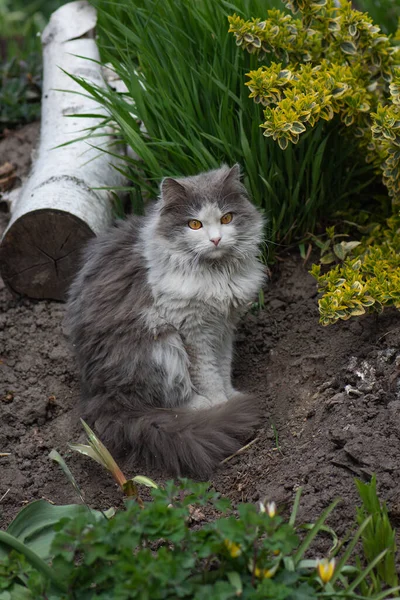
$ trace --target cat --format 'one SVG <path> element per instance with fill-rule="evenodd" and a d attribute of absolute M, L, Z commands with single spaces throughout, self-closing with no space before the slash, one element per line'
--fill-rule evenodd
<path fill-rule="evenodd" d="M 250 201 L 240 178 L 240 166 L 223 167 L 181 179 L 166 178 L 162 181 L 160 197 L 148 216 L 127 218 L 89 242 L 83 258 L 83 266 L 70 287 L 66 317 L 66 328 L 80 369 L 83 418 L 94 426 L 103 442 L 113 451 L 129 452 L 131 461 L 141 460 L 175 475 L 186 474 L 205 480 L 223 458 L 237 451 L 259 421 L 259 408 L 253 398 L 235 390 L 231 382 L 232 349 L 234 330 L 241 314 L 256 296 L 264 281 L 265 270 L 258 257 L 264 226 L 263 217 Z"/>

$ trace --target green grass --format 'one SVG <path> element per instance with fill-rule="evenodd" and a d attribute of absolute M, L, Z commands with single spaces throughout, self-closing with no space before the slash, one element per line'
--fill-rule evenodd
<path fill-rule="evenodd" d="M 296 146 L 281 152 L 275 142 L 264 137 L 259 126 L 262 121 L 262 107 L 248 98 L 245 73 L 257 66 L 257 58 L 246 54 L 236 46 L 232 35 L 228 33 L 227 16 L 235 11 L 247 17 L 260 15 L 264 17 L 268 8 L 284 6 L 277 0 L 267 3 L 260 0 L 163 0 L 91 0 L 99 12 L 99 41 L 103 60 L 110 63 L 126 84 L 129 92 L 125 97 L 111 91 L 103 92 L 83 83 L 85 88 L 103 104 L 120 127 L 123 138 L 141 158 L 141 164 L 131 160 L 126 168 L 130 176 L 139 188 L 154 196 L 162 176 L 184 176 L 218 166 L 223 162 L 230 164 L 239 162 L 243 168 L 244 181 L 256 204 L 264 210 L 269 222 L 267 234 L 269 239 L 283 245 L 315 228 L 319 220 L 324 221 L 330 212 L 359 197 L 359 193 L 371 178 L 371 170 L 360 157 L 352 141 L 339 135 L 340 125 L 336 122 L 317 127 Z M 138 121 L 145 123 L 147 135 L 140 129 Z M 136 195 L 136 207 L 140 206 Z"/>
<path fill-rule="evenodd" d="M 355 479 L 355 483 L 360 497 L 362 501 L 362 506 L 357 508 L 357 521 L 359 525 L 364 522 L 370 516 L 370 521 L 365 528 L 361 537 L 363 545 L 363 549 L 366 560 L 370 563 L 382 552 L 386 549 L 387 553 L 371 573 L 371 576 L 375 590 L 380 591 L 386 585 L 396 587 L 400 584 L 396 570 L 396 532 L 392 527 L 390 522 L 386 505 L 384 502 L 381 503 L 377 494 L 377 486 L 376 477 L 374 474 L 369 483 L 363 483 L 361 480 Z M 398 598 L 398 592 L 394 595 Z"/>

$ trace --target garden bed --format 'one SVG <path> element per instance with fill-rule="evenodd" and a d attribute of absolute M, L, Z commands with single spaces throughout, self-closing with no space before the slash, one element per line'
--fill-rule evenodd
<path fill-rule="evenodd" d="M 399 487 L 400 483 L 400 314 L 389 309 L 379 316 L 366 316 L 324 328 L 318 324 L 315 280 L 308 274 L 309 262 L 305 267 L 298 253 L 282 255 L 272 270 L 272 278 L 265 292 L 265 310 L 247 314 L 240 327 L 236 340 L 235 384 L 238 389 L 251 391 L 261 399 L 265 417 L 255 436 L 256 440 L 243 454 L 228 461 L 213 475 L 212 482 L 217 490 L 236 501 L 274 500 L 280 505 L 292 504 L 297 486 L 304 486 L 299 519 L 311 520 L 337 496 L 344 498 L 341 506 L 328 521 L 341 535 L 353 521 L 358 497 L 353 481 L 354 476 L 366 480 L 376 472 L 380 497 L 388 502 L 392 524 L 400 525 Z M 82 439 L 82 431 L 75 410 L 79 395 L 77 373 L 62 330 L 64 307 L 61 303 L 14 299 L 0 280 L 0 454 L 0 486 L 0 526 L 4 527 L 25 503 L 38 498 L 45 498 L 57 504 L 77 502 L 78 498 L 57 465 L 47 457 L 51 449 L 56 448 L 67 460 L 90 505 L 99 508 L 121 505 L 120 493 L 110 477 L 91 461 L 68 451 L 67 442 Z M 25 176 L 37 127 L 31 125 L 3 138 L 0 144 L 0 164 L 8 160 L 17 164 L 19 176 Z M 163 473 L 145 472 L 139 464 L 136 473 L 146 474 L 162 483 Z M 4 229 L 8 218 L 1 213 L 0 228 Z"/>

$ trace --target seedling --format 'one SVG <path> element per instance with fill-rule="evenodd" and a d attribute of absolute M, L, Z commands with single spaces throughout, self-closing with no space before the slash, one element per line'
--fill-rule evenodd
<path fill-rule="evenodd" d="M 343 240 L 339 242 L 339 238 L 348 238 L 349 234 L 336 234 L 334 225 L 330 227 L 326 228 L 326 234 L 323 236 L 316 236 L 310 233 L 310 237 L 314 243 L 320 250 L 320 258 L 319 262 L 322 264 L 329 264 L 342 262 L 353 250 L 362 243 L 359 241 L 349 241 Z"/>
<path fill-rule="evenodd" d="M 149 478 L 144 476 L 136 476 L 130 479 L 127 479 L 114 459 L 108 450 L 82 418 L 81 421 L 87 435 L 89 445 L 69 443 L 69 447 L 73 450 L 91 458 L 101 465 L 110 472 L 112 476 L 126 496 L 135 498 L 140 506 L 143 507 L 143 501 L 139 494 L 138 488 L 136 484 L 141 484 L 153 488 L 158 488 L 157 484 Z"/>

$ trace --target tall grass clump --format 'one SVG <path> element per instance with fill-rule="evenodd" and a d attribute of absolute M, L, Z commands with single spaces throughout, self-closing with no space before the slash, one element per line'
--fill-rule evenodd
<path fill-rule="evenodd" d="M 282 6 L 279 1 L 236 0 L 232 3 L 221 0 L 91 0 L 99 15 L 98 38 L 103 61 L 109 63 L 127 86 L 128 94 L 122 95 L 110 89 L 104 92 L 81 81 L 86 90 L 100 101 L 119 127 L 123 138 L 140 158 L 140 162 L 130 160 L 127 169 L 131 178 L 139 188 L 155 196 L 160 178 L 168 175 L 185 176 L 216 167 L 223 162 L 230 164 L 238 162 L 243 166 L 244 182 L 255 203 L 265 211 L 269 224 L 267 236 L 280 243 L 287 243 L 295 237 L 315 228 L 317 221 L 359 193 L 369 180 L 374 178 L 371 168 L 358 158 L 356 145 L 340 137 L 337 124 L 322 124 L 303 138 L 296 147 L 290 147 L 284 152 L 271 140 L 265 138 L 260 127 L 263 109 L 248 98 L 249 92 L 244 84 L 245 73 L 257 67 L 257 56 L 243 53 L 228 32 L 228 15 L 235 11 L 239 14 L 263 14 L 267 8 Z"/>

